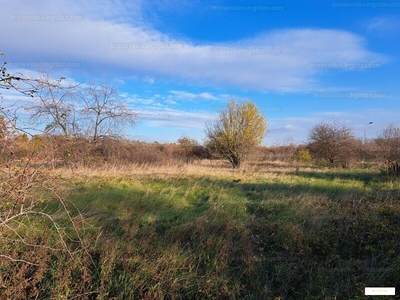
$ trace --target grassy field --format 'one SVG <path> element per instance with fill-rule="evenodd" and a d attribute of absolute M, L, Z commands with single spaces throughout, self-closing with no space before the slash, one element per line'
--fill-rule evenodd
<path fill-rule="evenodd" d="M 130 167 L 95 170 L 84 169 L 55 171 L 62 177 L 67 203 L 73 212 L 78 237 L 85 248 L 74 252 L 72 256 L 67 253 L 33 248 L 30 258 L 41 262 L 37 265 L 2 261 L 0 271 L 10 274 L 1 278 L 0 292 L 11 299 L 23 291 L 25 296 L 35 295 L 36 299 L 309 299 L 377 299 L 364 296 L 364 287 L 395 286 L 400 293 L 400 182 L 389 180 L 377 170 L 325 170 L 303 166 L 293 167 L 280 163 L 247 164 L 242 170 L 233 170 L 223 163 L 210 162 L 197 165 L 182 165 L 166 167 Z M 32 231 L 27 233 L 36 241 L 52 239 L 52 234 L 43 225 L 32 225 Z M 58 212 L 58 201 L 44 203 L 48 212 Z M 24 251 L 27 258 L 26 245 L 14 246 L 14 251 Z"/>

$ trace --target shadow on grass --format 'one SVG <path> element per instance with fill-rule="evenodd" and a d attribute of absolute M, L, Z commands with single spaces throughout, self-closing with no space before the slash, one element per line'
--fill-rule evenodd
<path fill-rule="evenodd" d="M 287 257 L 286 262 L 292 261 L 305 267 L 305 273 L 311 268 L 315 274 L 311 275 L 312 279 L 318 273 L 325 276 L 338 284 L 337 290 L 340 294 L 349 289 L 353 289 L 363 283 L 367 285 L 374 284 L 390 284 L 394 286 L 400 284 L 400 257 L 398 253 L 400 230 L 400 200 L 395 190 L 386 190 L 377 191 L 372 194 L 363 188 L 343 187 L 339 185 L 329 185 L 319 186 L 297 183 L 250 183 L 240 184 L 242 193 L 248 200 L 247 206 L 249 214 L 253 215 L 262 229 L 253 230 L 257 237 L 257 241 L 262 250 L 260 255 L 266 257 L 267 265 L 271 268 L 275 268 L 277 261 L 285 264 L 283 257 Z M 375 174 L 364 176 L 338 173 L 326 174 L 307 172 L 305 177 L 329 180 L 337 178 L 342 175 L 341 179 L 362 180 L 369 182 Z M 269 258 L 275 250 L 281 254 L 278 260 Z M 321 202 L 325 202 L 322 212 L 318 211 Z M 323 264 L 318 267 L 312 267 L 312 262 Z M 315 211 L 312 206 L 313 202 L 312 197 L 316 197 L 314 201 Z M 301 279 L 305 274 L 298 274 Z M 343 277 L 343 271 L 348 274 Z M 315 288 L 309 285 L 310 290 Z"/>
<path fill-rule="evenodd" d="M 248 230 L 244 225 L 231 220 L 217 202 L 210 203 L 213 191 L 211 187 L 222 183 L 206 179 L 199 181 L 183 179 L 173 183 L 169 180 L 156 179 L 148 182 L 149 187 L 118 187 L 114 185 L 105 185 L 101 187 L 87 187 L 78 189 L 76 194 L 71 195 L 71 199 L 86 211 L 86 216 L 99 226 L 104 233 L 98 252 L 100 257 L 98 269 L 108 277 L 109 287 L 102 287 L 106 291 L 101 295 L 109 297 L 136 299 L 176 299 L 181 297 L 189 299 L 198 299 L 213 298 L 217 299 L 268 298 L 265 274 L 259 274 L 252 253 L 252 245 Z M 106 262 L 113 260 L 108 273 L 104 271 Z M 119 249 L 116 257 L 112 258 L 112 253 Z M 126 278 L 127 282 L 121 282 L 121 278 Z M 126 292 L 125 287 L 133 292 Z M 224 183 L 227 188 L 230 183 Z"/>
<path fill-rule="evenodd" d="M 355 187 L 347 187 L 337 184 L 331 186 L 328 182 L 324 184 L 300 183 L 263 182 L 265 183 L 246 183 L 240 184 L 240 188 L 245 196 L 252 202 L 258 202 L 264 200 L 275 199 L 280 198 L 282 201 L 297 198 L 300 196 L 306 197 L 308 196 L 313 197 L 318 196 L 325 197 L 332 201 L 340 201 L 345 196 L 352 193 L 363 194 L 367 193 L 364 189 Z"/>
<path fill-rule="evenodd" d="M 95 185 L 78 187 L 69 199 L 83 210 L 85 217 L 103 233 L 96 243 L 96 267 L 98 277 L 93 285 L 99 292 L 99 298 L 142 299 L 211 299 L 299 299 L 354 298 L 358 294 L 361 300 L 364 285 L 384 284 L 399 285 L 400 266 L 396 244 L 400 235 L 398 208 L 382 209 L 385 205 L 374 207 L 359 207 L 355 210 L 347 210 L 353 203 L 367 196 L 367 191 L 362 188 L 348 188 L 339 184 L 331 185 L 328 181 L 338 177 L 312 172 L 299 174 L 300 177 L 326 179 L 326 184 L 272 182 L 244 183 L 231 181 L 227 179 L 193 178 L 141 179 L 140 184 L 133 181 L 126 183 L 100 183 Z M 325 214 L 318 216 L 318 201 L 323 201 L 326 206 Z M 243 213 L 232 215 L 235 209 L 239 210 L 243 206 Z"/>
<path fill-rule="evenodd" d="M 371 182 L 371 181 L 376 179 L 380 174 L 378 171 L 374 172 L 351 171 L 339 171 L 333 170 L 335 171 L 324 172 L 320 172 L 300 171 L 296 172 L 296 175 L 305 178 L 310 178 L 326 180 L 333 180 L 337 179 L 344 180 L 353 180 L 363 182 L 365 186 Z"/>
<path fill-rule="evenodd" d="M 152 192 L 147 188 L 140 188 L 132 186 L 120 187 L 113 185 L 104 185 L 100 187 L 96 186 L 81 188 L 78 193 L 71 194 L 70 200 L 80 207 L 86 216 L 96 219 L 99 225 L 112 231 L 124 224 L 131 226 L 135 224 L 139 229 L 148 226 L 156 226 L 161 234 L 166 230 L 165 226 L 172 226 L 176 225 L 180 222 L 186 222 L 196 216 L 204 214 L 209 208 L 207 201 L 209 197 L 206 193 L 199 193 L 195 199 L 188 199 L 186 204 L 182 203 L 176 203 L 171 194 L 161 195 L 156 192 Z M 162 182 L 162 180 L 155 180 L 154 183 Z M 170 199 L 164 199 L 167 195 Z"/>
<path fill-rule="evenodd" d="M 281 168 L 285 168 L 290 167 L 290 164 L 288 163 L 283 162 L 279 161 L 273 162 L 275 161 L 266 161 L 264 162 L 250 162 L 246 163 L 250 166 L 255 167 L 262 167 Z"/>

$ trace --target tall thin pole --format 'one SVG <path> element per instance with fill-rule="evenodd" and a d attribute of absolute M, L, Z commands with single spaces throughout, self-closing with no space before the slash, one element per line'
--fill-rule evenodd
<path fill-rule="evenodd" d="M 366 144 L 366 125 L 370 125 L 374 123 L 372 122 L 368 122 L 370 123 L 364 124 L 364 144 Z"/>
<path fill-rule="evenodd" d="M 366 123 L 364 126 L 364 146 L 366 143 Z"/>

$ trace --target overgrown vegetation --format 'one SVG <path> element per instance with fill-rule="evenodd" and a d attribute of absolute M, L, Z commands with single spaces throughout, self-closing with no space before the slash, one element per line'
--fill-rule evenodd
<path fill-rule="evenodd" d="M 330 167 L 336 167 L 338 166 L 347 167 L 352 163 L 357 160 L 357 151 L 359 147 L 360 141 L 356 140 L 352 132 L 351 128 L 336 121 L 332 121 L 330 122 L 324 122 L 315 126 L 310 130 L 308 147 L 312 156 L 320 162 L 325 164 Z"/>
<path fill-rule="evenodd" d="M 74 254 L 73 259 L 66 259 L 64 252 L 40 250 L 24 253 L 24 258 L 38 262 L 36 267 L 21 262 L 1 261 L 3 292 L 7 295 L 36 295 L 37 299 L 45 299 L 55 295 L 69 297 L 77 295 L 84 299 L 244 299 L 334 299 L 369 299 L 363 296 L 365 286 L 399 286 L 400 265 L 399 248 L 400 183 L 387 181 L 376 171 L 341 171 L 335 170 L 325 171 L 304 167 L 295 172 L 286 164 L 247 166 L 248 172 L 229 170 L 229 166 L 223 164 L 216 170 L 211 163 L 205 161 L 202 165 L 177 167 L 148 167 L 132 166 L 118 170 L 93 171 L 80 168 L 74 171 L 61 170 L 57 172 L 66 183 L 65 189 L 69 191 L 68 201 L 76 206 L 72 218 L 87 251 Z M 45 234 L 26 228 L 31 239 L 50 239 L 56 233 L 50 227 Z M 46 210 L 57 210 L 58 204 L 49 202 Z M 3 248 L 12 241 L 2 238 Z M 30 278 L 21 289 L 20 280 Z M 18 247 L 13 251 L 23 251 Z"/>

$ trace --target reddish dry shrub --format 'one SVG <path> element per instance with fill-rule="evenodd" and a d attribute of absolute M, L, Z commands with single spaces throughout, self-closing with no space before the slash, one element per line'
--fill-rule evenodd
<path fill-rule="evenodd" d="M 80 295 L 94 291 L 96 277 L 93 273 L 93 265 L 89 256 L 77 256 L 73 259 L 67 254 L 38 246 L 34 248 L 19 245 L 18 252 L 24 252 L 24 258 L 28 261 L 34 261 L 38 263 L 34 265 L 23 262 L 15 262 L 7 260 L 0 260 L 0 276 L 1 294 L 4 299 L 57 299 L 62 295 Z M 42 244 L 43 242 L 37 241 Z"/>
<path fill-rule="evenodd" d="M 173 144 L 148 143 L 135 141 L 111 139 L 98 139 L 94 141 L 78 137 L 73 138 L 57 135 L 36 135 L 30 138 L 25 135 L 21 135 L 7 140 L 7 144 L 0 148 L 3 163 L 17 160 L 23 158 L 29 157 L 32 161 L 38 165 L 53 168 L 61 166 L 76 167 L 80 166 L 91 167 L 100 167 L 106 164 L 117 166 L 129 164 L 133 163 L 143 165 L 166 165 L 178 162 L 182 162 L 186 163 L 198 159 L 210 159 L 212 157 L 205 147 L 198 145 L 194 145 L 187 149 L 181 145 Z"/>
<path fill-rule="evenodd" d="M 10 153 L 7 157 L 3 157 L 0 166 L 0 298 L 11 299 L 44 299 L 56 298 L 60 295 L 67 295 L 69 290 L 75 294 L 82 293 L 86 289 L 81 283 L 84 279 L 85 265 L 82 261 L 90 258 L 82 249 L 80 235 L 74 225 L 72 212 L 63 199 L 60 178 L 52 173 L 54 160 L 61 160 L 65 158 L 65 151 L 61 153 L 61 149 L 68 149 L 69 141 L 60 137 L 45 137 L 29 139 L 27 135 L 16 135 L 1 139 L 0 143 L 2 149 Z"/>
<path fill-rule="evenodd" d="M 170 153 L 164 149 L 154 144 L 150 144 L 123 140 L 107 139 L 100 139 L 93 141 L 82 138 L 69 138 L 62 136 L 36 136 L 30 142 L 34 147 L 34 156 L 45 164 L 53 167 L 62 166 L 101 166 L 105 164 L 120 165 L 124 165 L 129 163 L 148 164 L 164 164 L 169 162 L 171 158 Z"/>

